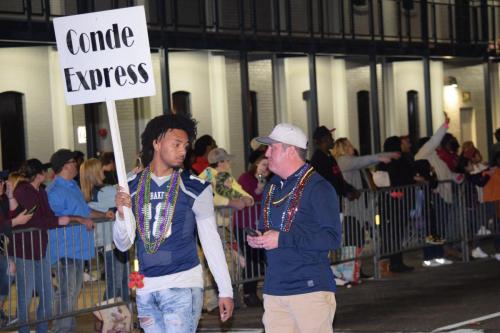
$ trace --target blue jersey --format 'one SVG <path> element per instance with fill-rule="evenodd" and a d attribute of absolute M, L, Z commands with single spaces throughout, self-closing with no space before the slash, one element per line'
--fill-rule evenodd
<path fill-rule="evenodd" d="M 166 237 L 156 252 L 151 254 L 147 252 L 143 241 L 138 231 L 136 236 L 137 248 L 137 254 L 139 261 L 139 271 L 147 277 L 156 277 L 181 272 L 191 269 L 199 264 L 196 242 L 196 220 L 192 208 L 196 199 L 210 183 L 201 180 L 185 171 L 181 173 L 178 197 L 170 226 Z M 171 178 L 158 185 L 152 177 L 150 184 L 150 199 L 147 207 L 142 207 L 150 220 L 150 239 L 153 239 L 153 234 L 164 213 L 164 200 Z M 129 182 L 129 187 L 132 194 L 132 208 L 138 222 L 137 215 L 136 198 L 142 172 Z"/>

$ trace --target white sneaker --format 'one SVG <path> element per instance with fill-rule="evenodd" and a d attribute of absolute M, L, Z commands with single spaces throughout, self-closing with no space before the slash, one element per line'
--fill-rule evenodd
<path fill-rule="evenodd" d="M 493 255 L 491 256 L 496 259 L 498 261 L 500 261 L 500 253 L 496 253 Z"/>
<path fill-rule="evenodd" d="M 434 261 L 441 265 L 449 265 L 453 263 L 453 261 L 443 258 L 438 258 L 434 259 Z"/>
<path fill-rule="evenodd" d="M 93 282 L 97 281 L 97 278 L 94 277 L 89 274 L 90 273 L 84 272 L 83 275 L 83 281 L 86 282 Z"/>
<path fill-rule="evenodd" d="M 434 259 L 432 260 L 424 260 L 422 264 L 423 267 L 436 267 L 440 265 L 441 264 L 437 263 Z"/>
<path fill-rule="evenodd" d="M 471 254 L 473 258 L 480 259 L 486 258 L 489 256 L 479 247 L 477 247 L 472 250 Z"/>
<path fill-rule="evenodd" d="M 477 232 L 477 236 L 484 236 L 491 235 L 491 231 L 486 228 L 485 226 L 481 226 L 478 230 Z"/>
<path fill-rule="evenodd" d="M 345 280 L 339 278 L 335 278 L 336 285 L 339 286 L 343 286 L 349 284 L 349 282 Z"/>

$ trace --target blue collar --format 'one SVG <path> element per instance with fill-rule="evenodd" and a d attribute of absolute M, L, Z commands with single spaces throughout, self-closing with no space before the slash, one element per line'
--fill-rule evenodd
<path fill-rule="evenodd" d="M 285 186 L 285 185 L 291 181 L 293 182 L 294 181 L 298 178 L 302 168 L 309 168 L 310 165 L 307 163 L 305 163 L 302 165 L 288 177 L 285 179 L 283 179 L 277 175 L 275 175 L 271 178 L 270 183 L 281 187 Z"/>
<path fill-rule="evenodd" d="M 54 184 L 70 188 L 73 187 L 78 187 L 78 186 L 75 180 L 71 179 L 72 180 L 67 180 L 60 176 L 56 176 L 54 180 Z"/>

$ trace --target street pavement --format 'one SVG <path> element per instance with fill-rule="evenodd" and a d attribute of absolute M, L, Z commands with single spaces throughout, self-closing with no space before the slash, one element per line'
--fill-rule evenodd
<path fill-rule="evenodd" d="M 457 262 L 451 265 L 428 268 L 421 267 L 421 252 L 405 254 L 407 262 L 415 266 L 416 270 L 410 273 L 398 274 L 379 280 L 366 280 L 352 288 L 338 287 L 337 298 L 337 309 L 334 325 L 334 332 L 370 333 L 375 332 L 432 332 L 444 327 L 442 331 L 467 333 L 468 332 L 500 332 L 500 262 L 493 259 L 476 260 L 466 263 Z M 246 308 L 237 310 L 231 323 L 227 325 L 221 325 L 215 315 L 204 314 L 199 326 L 199 332 L 264 332 L 261 321 L 263 309 L 259 308 Z M 364 269 L 369 270 L 368 264 Z"/>

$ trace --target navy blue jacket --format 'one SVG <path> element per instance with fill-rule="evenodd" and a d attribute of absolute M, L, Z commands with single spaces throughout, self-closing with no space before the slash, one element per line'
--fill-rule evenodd
<path fill-rule="evenodd" d="M 330 268 L 329 251 L 339 248 L 341 243 L 341 231 L 338 200 L 335 190 L 331 184 L 315 171 L 304 188 L 293 224 L 288 232 L 280 231 L 281 220 L 286 203 L 276 207 L 271 204 L 270 228 L 280 232 L 278 248 L 266 251 L 267 259 L 267 268 L 265 276 L 264 293 L 279 296 L 301 294 L 320 291 L 330 291 L 335 292 L 336 288 L 334 276 Z M 277 176 L 273 177 L 267 186 L 275 184 L 276 188 L 273 200 L 281 198 L 290 192 L 298 178 L 298 171 L 285 180 Z M 266 188 L 262 204 L 264 208 L 269 188 Z M 264 230 L 263 217 L 259 224 L 259 229 Z M 261 217 L 265 216 L 262 210 Z"/>
<path fill-rule="evenodd" d="M 184 171 L 181 175 L 182 182 L 180 187 L 172 223 L 171 228 L 171 234 L 163 242 L 156 253 L 150 254 L 145 250 L 144 244 L 138 232 L 136 237 L 137 247 L 137 255 L 139 259 L 139 271 L 147 277 L 156 277 L 180 272 L 188 270 L 198 265 L 199 261 L 196 244 L 196 221 L 192 208 L 195 200 L 210 183 L 204 183 L 191 177 L 189 173 Z M 152 179 L 150 183 L 150 215 L 151 219 L 150 228 L 150 233 L 153 234 L 155 222 L 158 222 L 164 207 L 161 208 L 166 189 L 171 180 L 170 178 L 166 183 L 159 186 Z M 135 204 L 137 187 L 142 173 L 132 180 L 128 182 L 132 195 L 133 211 L 136 215 L 136 209 Z"/>

